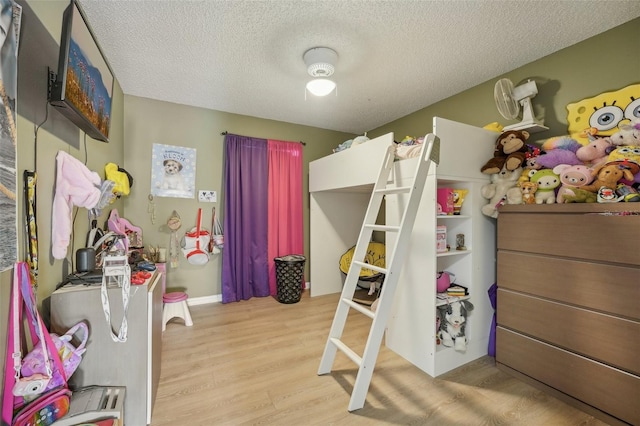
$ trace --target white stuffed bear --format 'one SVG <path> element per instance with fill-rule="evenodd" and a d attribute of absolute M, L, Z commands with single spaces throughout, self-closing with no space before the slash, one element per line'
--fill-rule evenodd
<path fill-rule="evenodd" d="M 531 182 L 537 183 L 538 187 L 535 196 L 536 204 L 551 204 L 556 202 L 556 198 L 555 189 L 561 185 L 560 176 L 550 169 L 542 169 L 535 172 L 531 178 Z"/>
<path fill-rule="evenodd" d="M 443 345 L 449 347 L 453 346 L 456 351 L 462 352 L 466 351 L 466 345 L 467 341 L 465 333 L 465 329 L 467 313 L 473 310 L 473 304 L 467 300 L 456 301 L 446 305 L 439 306 L 438 310 L 440 317 L 440 328 L 438 334 Z"/>
<path fill-rule="evenodd" d="M 488 204 L 482 206 L 481 210 L 483 214 L 490 217 L 497 218 L 498 214 L 498 207 L 508 203 L 507 197 L 508 189 L 515 188 L 522 173 L 523 169 L 519 167 L 514 170 L 510 171 L 503 167 L 499 173 L 493 174 L 491 176 L 491 183 L 484 185 L 481 189 L 481 193 L 483 197 L 489 200 Z"/>

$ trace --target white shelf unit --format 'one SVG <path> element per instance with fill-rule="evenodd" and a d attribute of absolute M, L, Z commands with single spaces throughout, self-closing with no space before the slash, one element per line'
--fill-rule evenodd
<path fill-rule="evenodd" d="M 493 312 L 488 295 L 488 289 L 495 281 L 495 221 L 483 215 L 479 209 L 487 202 L 481 195 L 480 187 L 489 182 L 488 176 L 481 174 L 480 169 L 484 160 L 492 154 L 496 137 L 495 133 L 451 121 L 434 118 L 434 133 L 441 138 L 440 165 L 431 169 L 412 235 L 409 251 L 399 284 L 392 316 L 387 326 L 386 345 L 400 355 L 430 375 L 435 377 L 487 354 L 491 322 Z M 445 270 L 455 274 L 455 283 L 469 288 L 468 300 L 475 306 L 469 314 L 465 331 L 468 340 L 466 352 L 460 352 L 451 347 L 436 344 L 436 329 L 437 307 L 440 301 L 436 300 L 436 273 Z M 437 215 L 436 208 L 437 188 L 468 189 L 460 215 Z M 437 225 L 445 225 L 447 229 L 447 241 L 451 250 L 441 253 L 436 253 L 436 229 Z M 389 200 L 386 205 L 387 222 L 398 220 L 397 213 L 402 208 Z M 456 250 L 456 234 L 464 234 L 466 250 Z M 389 234 L 387 238 L 387 248 L 393 247 L 393 236 Z M 395 184 L 402 186 L 408 178 L 401 179 Z M 398 171 L 398 175 L 402 177 L 403 171 Z M 402 198 L 395 197 L 402 203 Z"/>

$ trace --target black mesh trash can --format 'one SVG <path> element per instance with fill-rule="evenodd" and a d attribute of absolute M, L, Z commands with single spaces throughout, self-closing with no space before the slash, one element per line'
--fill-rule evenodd
<path fill-rule="evenodd" d="M 300 302 L 302 289 L 302 284 L 304 276 L 304 270 L 306 258 L 302 255 L 285 255 L 287 256 L 277 257 L 274 259 L 276 267 L 277 297 L 279 302 L 288 304 Z"/>

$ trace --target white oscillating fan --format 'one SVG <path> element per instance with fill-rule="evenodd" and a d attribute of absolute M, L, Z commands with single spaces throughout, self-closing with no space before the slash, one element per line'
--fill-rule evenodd
<path fill-rule="evenodd" d="M 504 78 L 497 81 L 494 88 L 494 99 L 498 110 L 503 117 L 510 120 L 517 118 L 522 107 L 522 121 L 518 123 L 504 127 L 503 131 L 514 130 L 526 130 L 530 132 L 536 132 L 548 129 L 541 120 L 537 120 L 534 115 L 531 100 L 538 92 L 535 81 L 529 81 L 516 87 L 515 88 L 511 80 Z"/>

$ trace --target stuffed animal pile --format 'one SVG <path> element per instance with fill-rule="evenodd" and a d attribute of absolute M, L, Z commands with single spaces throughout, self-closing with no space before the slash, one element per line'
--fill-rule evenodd
<path fill-rule="evenodd" d="M 605 136 L 586 132 L 589 140 L 585 143 L 570 136 L 554 137 L 546 140 L 540 147 L 530 146 L 526 142 L 530 135 L 525 131 L 507 131 L 498 135 L 493 155 L 481 168 L 481 172 L 491 176 L 491 182 L 482 188 L 482 195 L 489 201 L 481 209 L 484 214 L 495 219 L 498 215 L 498 208 L 504 204 L 541 204 L 587 202 L 640 202 L 640 118 L 635 118 L 627 124 L 619 125 L 618 132 Z"/>

